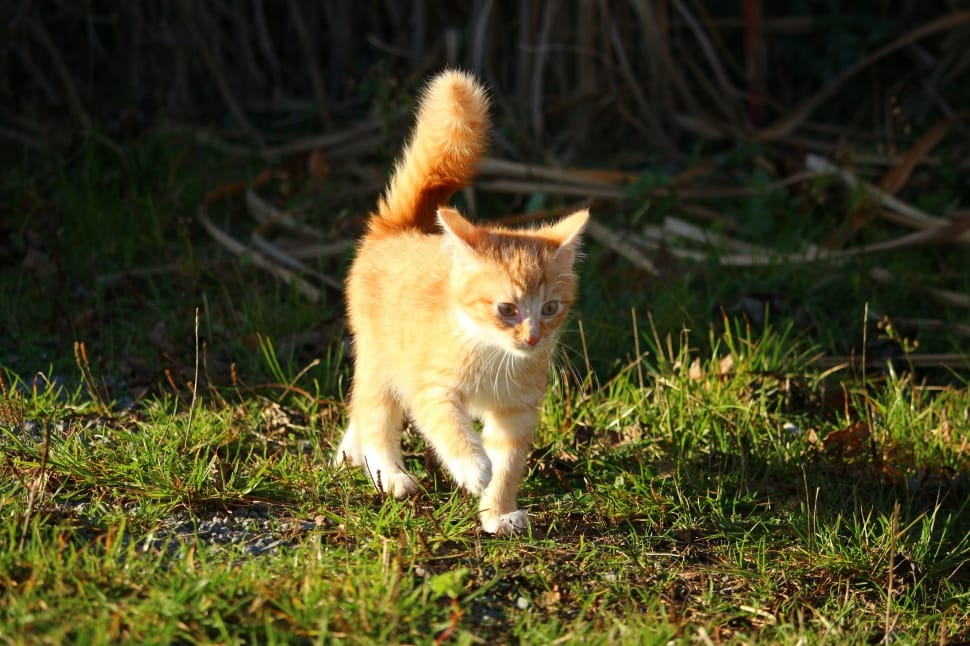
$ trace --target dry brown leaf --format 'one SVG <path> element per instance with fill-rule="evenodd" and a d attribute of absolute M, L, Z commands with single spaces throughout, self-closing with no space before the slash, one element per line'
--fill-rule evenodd
<path fill-rule="evenodd" d="M 807 430 L 806 435 L 806 441 L 809 446 L 817 450 L 824 450 L 824 444 L 818 435 L 815 428 L 812 427 Z"/>
<path fill-rule="evenodd" d="M 562 596 L 558 585 L 554 585 L 553 589 L 543 592 L 538 601 L 541 608 L 552 608 L 558 605 Z"/>
<path fill-rule="evenodd" d="M 266 431 L 270 433 L 285 430 L 292 426 L 292 421 L 290 415 L 280 406 L 274 402 L 268 405 L 260 412 L 260 416 L 265 425 Z"/>
<path fill-rule="evenodd" d="M 715 165 L 713 159 L 706 159 L 698 163 L 693 165 L 676 175 L 670 183 L 671 187 L 683 187 L 691 184 L 698 178 L 708 174 L 715 169 Z"/>
<path fill-rule="evenodd" d="M 693 381 L 700 381 L 703 377 L 703 373 L 700 358 L 695 358 L 691 363 L 689 367 L 688 374 L 689 379 Z"/>
<path fill-rule="evenodd" d="M 329 175 L 330 171 L 330 166 L 325 151 L 319 148 L 317 148 L 310 152 L 307 158 L 307 170 L 308 176 L 314 179 L 320 179 Z"/>
<path fill-rule="evenodd" d="M 856 457 L 869 451 L 870 447 L 871 433 L 868 424 L 862 421 L 857 421 L 840 430 L 830 432 L 824 437 L 823 442 L 826 452 L 844 459 Z"/>
<path fill-rule="evenodd" d="M 273 174 L 273 170 L 263 170 L 251 181 L 245 181 L 229 182 L 219 186 L 207 193 L 203 200 L 203 204 L 211 204 L 215 202 L 237 194 L 242 193 L 251 187 L 259 186 L 263 184 L 271 178 Z"/>

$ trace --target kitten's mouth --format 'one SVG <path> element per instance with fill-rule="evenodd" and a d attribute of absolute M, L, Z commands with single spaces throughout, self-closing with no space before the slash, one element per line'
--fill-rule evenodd
<path fill-rule="evenodd" d="M 514 348 L 517 353 L 522 356 L 527 356 L 531 354 L 542 346 L 544 339 L 537 339 L 533 341 L 532 339 L 515 340 Z"/>

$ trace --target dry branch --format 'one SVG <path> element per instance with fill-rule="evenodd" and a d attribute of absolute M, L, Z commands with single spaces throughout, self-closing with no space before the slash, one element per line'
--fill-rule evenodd
<path fill-rule="evenodd" d="M 308 267 L 291 254 L 255 232 L 251 236 L 251 240 L 256 250 L 266 254 L 268 258 L 288 269 L 297 272 L 301 275 L 307 275 L 312 276 L 328 286 L 338 291 L 342 291 L 343 287 L 340 281 Z"/>
<path fill-rule="evenodd" d="M 235 255 L 241 258 L 245 258 L 266 271 L 286 284 L 293 286 L 304 295 L 313 303 L 320 303 L 320 294 L 318 289 L 292 271 L 276 263 L 262 253 L 247 246 L 233 238 L 214 225 L 208 218 L 205 205 L 201 204 L 198 209 L 198 217 L 203 226 L 216 242 Z"/>
<path fill-rule="evenodd" d="M 760 141 L 772 141 L 785 138 L 801 125 L 818 107 L 830 98 L 845 82 L 870 65 L 901 48 L 937 32 L 951 30 L 970 23 L 970 11 L 957 11 L 920 26 L 894 40 L 851 65 L 819 92 L 777 123 L 756 133 L 756 139 Z"/>
<path fill-rule="evenodd" d="M 637 267 L 651 274 L 658 273 L 656 267 L 650 259 L 645 256 L 642 252 L 631 245 L 621 236 L 603 224 L 594 219 L 590 219 L 587 226 L 588 233 L 594 238 L 631 262 Z"/>
<path fill-rule="evenodd" d="M 890 194 L 858 178 L 850 172 L 840 168 L 824 158 L 813 154 L 806 155 L 805 166 L 820 175 L 834 175 L 838 177 L 850 188 L 861 187 L 869 197 L 898 216 L 896 220 L 904 223 L 914 228 L 923 229 L 935 228 L 943 231 L 955 224 L 951 220 L 930 215 Z M 970 242 L 970 233 L 965 231 L 953 239 L 960 242 Z"/>
<path fill-rule="evenodd" d="M 584 169 L 567 169 L 534 165 L 517 162 L 491 157 L 485 157 L 478 163 L 478 172 L 483 177 L 497 176 L 503 179 L 514 179 L 529 180 L 538 179 L 556 182 L 572 187 L 585 186 L 595 189 L 614 190 L 636 178 L 630 174 L 625 173 Z"/>
<path fill-rule="evenodd" d="M 594 188 L 590 186 L 580 186 L 559 183 L 536 181 L 526 181 L 499 179 L 486 179 L 478 181 L 477 186 L 480 190 L 502 193 L 526 195 L 541 192 L 557 195 L 580 197 L 591 197 L 613 199 L 621 199 L 626 195 L 622 189 L 608 187 Z"/>
<path fill-rule="evenodd" d="M 231 87 L 227 72 L 223 68 L 220 61 L 210 48 L 209 44 L 212 39 L 203 35 L 197 22 L 199 15 L 205 13 L 193 2 L 182 0 L 180 6 L 185 26 L 195 42 L 196 48 L 213 79 L 225 103 L 227 108 L 258 149 L 262 150 L 264 146 L 263 136 L 251 123 Z"/>
<path fill-rule="evenodd" d="M 909 354 L 891 359 L 881 358 L 866 358 L 864 363 L 860 356 L 836 355 L 823 355 L 814 359 L 813 363 L 823 368 L 838 368 L 843 367 L 858 370 L 863 368 L 875 370 L 885 369 L 888 363 L 906 364 L 914 368 L 934 368 L 965 369 L 970 367 L 970 355 L 951 353 L 924 353 L 920 354 Z"/>
<path fill-rule="evenodd" d="M 890 194 L 895 194 L 905 185 L 916 166 L 923 162 L 928 154 L 942 139 L 947 132 L 954 126 L 970 117 L 970 112 L 963 112 L 938 123 L 918 140 L 906 154 L 902 156 L 901 160 L 886 173 L 881 182 L 880 188 Z"/>
<path fill-rule="evenodd" d="M 304 65 L 310 79 L 320 120 L 325 128 L 329 128 L 333 122 L 328 105 L 329 101 L 313 43 L 304 18 L 301 11 L 299 2 L 294 2 L 289 5 L 293 24 L 304 55 Z"/>
<path fill-rule="evenodd" d="M 923 286 L 923 291 L 933 300 L 944 305 L 970 309 L 970 297 L 967 293 L 941 289 L 929 286 Z M 869 275 L 876 282 L 883 285 L 898 285 L 899 281 L 892 273 L 883 268 L 876 267 L 870 270 Z"/>
<path fill-rule="evenodd" d="M 322 234 L 319 230 L 296 221 L 286 212 L 278 209 L 262 199 L 252 186 L 247 186 L 245 193 L 245 200 L 247 209 L 252 217 L 262 225 L 278 225 L 302 236 L 306 236 L 315 239 L 321 238 Z"/>
<path fill-rule="evenodd" d="M 358 144 L 363 140 L 369 140 L 376 135 L 380 135 L 381 120 L 374 118 L 370 118 L 358 122 L 338 131 L 300 139 L 283 144 L 266 148 L 265 153 L 268 157 L 281 157 L 299 153 L 304 153 L 319 149 L 328 150 L 328 155 L 332 155 L 332 149 L 351 147 L 356 143 L 358 149 L 363 148 Z"/>
<path fill-rule="evenodd" d="M 81 99 L 74 79 L 60 51 L 50 36 L 43 24 L 35 20 L 26 20 L 29 32 L 47 53 L 63 86 L 65 99 L 74 117 L 85 130 L 91 130 L 93 122 Z"/>

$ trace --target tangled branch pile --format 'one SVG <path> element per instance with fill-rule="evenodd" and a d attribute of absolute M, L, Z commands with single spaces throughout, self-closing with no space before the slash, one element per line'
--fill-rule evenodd
<path fill-rule="evenodd" d="M 612 153 L 633 164 L 651 154 L 681 154 L 698 139 L 786 140 L 819 152 L 831 152 L 833 142 L 852 136 L 892 149 L 914 126 L 955 114 L 958 105 L 967 105 L 970 11 L 949 11 L 947 3 L 882 2 L 878 9 L 841 9 L 841 3 L 817 0 L 809 13 L 782 15 L 767 3 L 672 0 L 627 3 L 530 1 L 453 3 L 428 0 L 400 3 L 375 0 L 276 3 L 263 0 L 86 2 L 20 0 L 0 6 L 0 21 L 5 26 L 0 79 L 2 138 L 39 148 L 68 143 L 79 133 L 93 128 L 117 137 L 135 133 L 160 121 L 219 124 L 262 151 L 281 135 L 339 128 L 371 111 L 370 101 L 387 106 L 397 85 L 413 89 L 425 75 L 447 63 L 478 71 L 493 89 L 499 123 L 515 124 L 503 144 L 505 156 L 547 155 L 560 161 Z"/>

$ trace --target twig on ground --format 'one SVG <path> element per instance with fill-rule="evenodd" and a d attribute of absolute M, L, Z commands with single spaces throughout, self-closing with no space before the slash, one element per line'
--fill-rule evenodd
<path fill-rule="evenodd" d="M 266 148 L 265 152 L 268 157 L 276 157 L 308 152 L 319 149 L 327 150 L 330 157 L 330 149 L 337 148 L 365 140 L 380 133 L 382 121 L 376 118 L 371 118 L 359 122 L 339 131 L 326 133 L 321 135 L 299 139 L 279 145 Z"/>
<path fill-rule="evenodd" d="M 194 373 L 192 385 L 192 395 L 183 441 L 183 450 L 187 448 L 191 437 L 191 433 L 197 401 L 197 391 L 199 372 L 199 308 L 196 306 L 194 320 L 194 339 L 195 361 Z"/>
<path fill-rule="evenodd" d="M 292 285 L 313 303 L 320 303 L 320 293 L 318 289 L 288 269 L 277 264 L 258 251 L 250 248 L 236 240 L 215 226 L 207 217 L 205 205 L 199 205 L 198 214 L 199 220 L 210 235 L 221 245 L 235 255 L 249 260 L 255 265 L 265 270 L 286 284 Z"/>
<path fill-rule="evenodd" d="M 11 140 L 21 145 L 38 150 L 43 151 L 49 147 L 40 139 L 35 138 L 21 132 L 0 126 L 0 138 Z"/>
<path fill-rule="evenodd" d="M 103 274 L 96 277 L 95 284 L 101 289 L 114 287 L 131 277 L 147 277 L 160 275 L 177 273 L 182 270 L 183 266 L 181 263 L 172 263 L 170 264 L 140 267 L 132 268 L 124 271 L 107 274 Z"/>
<path fill-rule="evenodd" d="M 930 215 L 890 194 L 858 178 L 850 172 L 840 168 L 826 159 L 814 154 L 810 154 L 806 156 L 805 164 L 807 168 L 821 175 L 831 174 L 837 176 L 849 187 L 861 186 L 868 196 L 898 216 L 893 219 L 919 229 L 939 228 L 942 230 L 954 224 L 950 220 Z M 964 231 L 958 236 L 950 236 L 951 241 L 970 242 L 970 232 Z"/>
<path fill-rule="evenodd" d="M 558 195 L 580 197 L 590 197 L 610 199 L 621 199 L 626 195 L 622 188 L 605 187 L 579 186 L 568 184 L 562 184 L 538 181 L 527 181 L 496 179 L 482 179 L 476 185 L 479 190 L 502 193 L 527 195 L 542 192 Z"/>
<path fill-rule="evenodd" d="M 767 255 L 770 251 L 757 245 L 708 230 L 676 217 L 669 216 L 664 218 L 663 226 L 661 231 L 689 240 L 706 244 L 718 249 L 731 250 L 742 253 Z M 810 246 L 806 250 L 807 254 L 817 253 L 816 249 Z"/>
<path fill-rule="evenodd" d="M 933 368 L 964 369 L 970 367 L 970 355 L 951 353 L 911 353 L 892 358 L 868 357 L 864 358 L 854 355 L 822 355 L 813 359 L 812 363 L 822 368 L 845 367 L 856 369 L 860 369 L 864 367 L 868 369 L 883 369 L 888 362 L 907 364 L 914 368 Z"/>
<path fill-rule="evenodd" d="M 959 323 L 948 323 L 944 321 L 936 319 L 920 318 L 908 318 L 893 316 L 892 321 L 894 326 L 899 327 L 906 326 L 912 328 L 917 328 L 923 331 L 929 331 L 947 334 L 952 334 L 970 338 L 970 325 Z"/>
<path fill-rule="evenodd" d="M 880 188 L 890 194 L 896 194 L 907 182 L 912 173 L 917 166 L 925 161 L 928 154 L 942 139 L 947 132 L 954 126 L 970 117 L 970 112 L 963 112 L 941 121 L 919 138 L 916 142 L 888 172 L 883 177 L 880 183 Z"/>
<path fill-rule="evenodd" d="M 251 236 L 251 240 L 256 248 L 273 260 L 286 267 L 301 274 L 313 276 L 328 286 L 338 291 L 342 291 L 342 285 L 340 281 L 308 267 L 293 256 L 257 233 L 255 231 Z"/>
<path fill-rule="evenodd" d="M 477 169 L 481 177 L 495 176 L 503 180 L 546 180 L 574 187 L 585 186 L 595 189 L 612 189 L 635 180 L 635 174 L 611 171 L 600 171 L 592 169 L 559 168 L 522 163 L 493 157 L 485 157 L 480 160 Z"/>
<path fill-rule="evenodd" d="M 641 269 L 651 274 L 658 274 L 657 269 L 653 262 L 637 249 L 628 243 L 618 234 L 596 220 L 590 219 L 587 225 L 587 230 L 596 240 L 609 247 Z"/>
<path fill-rule="evenodd" d="M 92 400 L 98 404 L 103 412 L 108 410 L 109 406 L 109 402 L 107 388 L 101 389 L 91 368 L 90 362 L 87 354 L 86 345 L 83 341 L 74 341 L 74 350 L 75 360 L 82 377 L 82 380 L 88 393 Z"/>
<path fill-rule="evenodd" d="M 664 226 L 647 225 L 643 229 L 642 234 L 629 234 L 625 239 L 649 250 L 657 250 L 663 247 L 674 256 L 685 259 L 699 261 L 706 259 L 715 251 L 720 254 L 714 259 L 722 266 L 748 267 L 819 262 L 834 262 L 869 254 L 906 248 L 948 240 L 955 230 L 960 232 L 970 229 L 970 224 L 918 231 L 898 238 L 839 251 L 830 251 L 809 245 L 801 251 L 793 253 L 783 253 L 707 231 L 675 218 L 666 218 Z M 692 249 L 672 244 L 672 238 L 682 238 L 690 241 L 706 243 L 711 250 Z M 720 253 L 732 249 L 740 253 Z"/>
<path fill-rule="evenodd" d="M 925 286 L 921 289 L 932 299 L 944 305 L 966 308 L 970 309 L 970 295 L 962 292 L 937 288 L 929 286 Z M 899 280 L 890 272 L 884 268 L 876 267 L 870 270 L 869 275 L 876 282 L 883 285 L 897 285 Z"/>
<path fill-rule="evenodd" d="M 24 520 L 18 547 L 18 552 L 23 552 L 35 503 L 38 498 L 44 496 L 48 479 L 47 467 L 50 447 L 50 424 L 45 424 L 43 445 L 41 461 L 34 477 L 29 483 L 27 490 L 27 505 L 24 514 Z"/>
<path fill-rule="evenodd" d="M 317 229 L 296 221 L 286 212 L 276 208 L 261 198 L 253 186 L 249 184 L 245 191 L 245 204 L 250 215 L 261 225 L 278 225 L 285 229 L 292 231 L 301 236 L 306 236 L 316 240 L 323 237 L 321 232 Z"/>
<path fill-rule="evenodd" d="M 350 249 L 356 246 L 356 241 L 351 239 L 341 239 L 329 242 L 301 246 L 288 250 L 288 254 L 295 258 L 320 258 L 341 255 Z"/>

